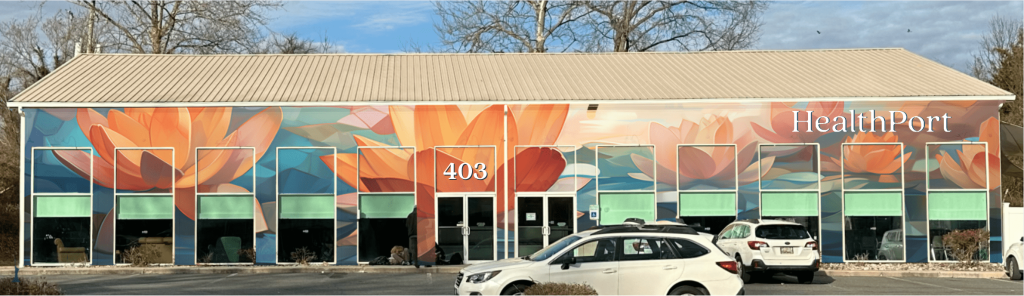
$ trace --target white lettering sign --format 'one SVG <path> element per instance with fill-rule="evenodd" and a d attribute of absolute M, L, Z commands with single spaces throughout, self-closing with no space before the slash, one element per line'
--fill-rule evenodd
<path fill-rule="evenodd" d="M 477 163 L 471 167 L 468 163 L 460 163 L 456 169 L 455 163 L 450 163 L 442 174 L 449 177 L 448 180 L 458 180 L 456 179 L 468 180 L 473 177 L 478 180 L 482 180 L 486 179 L 488 175 L 486 169 L 486 165 L 483 163 Z"/>
<path fill-rule="evenodd" d="M 793 132 L 800 132 L 802 126 L 806 126 L 806 132 L 877 132 L 894 132 L 897 125 L 907 124 L 910 131 L 915 132 L 927 131 L 934 132 L 937 128 L 937 123 L 941 122 L 943 132 L 951 132 L 948 128 L 948 119 L 953 118 L 946 113 L 941 116 L 909 116 L 905 111 L 889 111 L 888 117 L 877 115 L 874 109 L 866 113 L 857 114 L 855 110 L 849 110 L 849 117 L 839 116 L 831 118 L 827 116 L 819 116 L 815 118 L 813 111 L 793 111 Z M 865 126 L 865 119 L 868 119 L 867 126 Z"/>

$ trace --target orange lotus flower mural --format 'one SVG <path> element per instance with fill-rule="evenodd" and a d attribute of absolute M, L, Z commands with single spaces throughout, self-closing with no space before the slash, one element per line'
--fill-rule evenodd
<path fill-rule="evenodd" d="M 197 156 L 195 147 L 255 147 L 257 160 L 265 153 L 281 125 L 282 113 L 280 107 L 269 107 L 253 116 L 231 133 L 227 134 L 231 121 L 232 108 L 126 108 L 124 112 L 112 108 L 105 117 L 91 108 L 82 108 L 77 110 L 77 122 L 99 156 L 93 155 L 94 179 L 97 184 L 110 188 L 114 188 L 114 157 L 117 157 L 117 190 L 139 191 L 170 188 L 171 173 L 175 174 L 175 204 L 188 218 L 194 218 L 194 184 L 199 183 L 201 192 L 245 192 L 249 190 L 228 184 L 252 168 L 252 151 L 247 149 L 204 151 Z M 83 151 L 63 150 L 54 153 L 58 160 L 84 178 L 89 178 L 89 155 Z M 172 164 L 171 154 L 137 150 L 121 150 L 115 155 L 115 148 L 134 148 L 138 147 L 174 147 L 174 160 Z"/>
<path fill-rule="evenodd" d="M 544 148 L 519 149 L 518 154 L 512 155 L 516 145 L 551 145 L 558 137 L 568 112 L 568 105 L 529 105 L 508 117 L 509 142 L 504 143 L 503 134 L 493 132 L 505 124 L 503 105 L 494 105 L 481 110 L 470 110 L 475 115 L 468 124 L 464 112 L 457 106 L 437 106 L 423 105 L 414 107 L 390 106 L 390 117 L 401 146 L 416 146 L 416 151 L 397 149 L 362 149 L 359 158 L 359 177 L 358 184 L 360 192 L 379 192 L 412 191 L 414 185 L 418 191 L 418 218 L 422 229 L 432 229 L 434 222 L 433 212 L 435 173 L 444 171 L 449 163 L 486 163 L 488 174 L 486 178 L 452 181 L 445 178 L 437 178 L 437 192 L 470 192 L 490 191 L 503 187 L 505 165 L 510 173 L 519 176 L 518 191 L 545 191 L 555 183 L 566 165 L 564 157 L 556 150 Z M 338 177 L 355 188 L 357 182 L 355 174 L 357 154 L 342 153 L 320 158 L 333 169 L 336 160 Z M 512 206 L 503 204 L 504 197 L 499 193 L 498 219 L 501 228 Z M 390 146 L 361 136 L 354 136 L 358 146 Z M 430 236 L 420 236 L 420 255 L 427 254 L 432 246 Z M 446 148 L 435 150 L 435 146 L 492 146 L 498 149 L 480 148 Z M 525 162 L 530 165 L 516 172 L 510 162 L 515 156 L 522 167 Z M 339 244 L 354 244 L 355 231 L 347 238 L 340 240 Z M 502 144 L 506 145 L 510 155 L 502 158 Z M 497 167 L 493 167 L 495 153 L 498 157 Z M 419 169 L 412 175 L 414 164 Z M 513 195 L 513 188 L 505 194 Z"/>
<path fill-rule="evenodd" d="M 981 145 L 976 144 L 972 145 L 968 144 L 962 145 L 960 150 L 956 150 L 959 162 L 945 151 L 941 151 L 935 157 L 939 164 L 939 171 L 944 178 L 965 189 L 981 188 L 992 189 L 1000 185 L 999 134 L 999 121 L 993 117 L 982 123 L 979 133 L 979 140 L 988 143 L 988 151 Z M 988 181 L 986 186 L 986 161 L 988 168 Z"/>
<path fill-rule="evenodd" d="M 658 182 L 669 184 L 686 184 L 699 180 L 707 180 L 720 187 L 735 187 L 736 167 L 739 164 L 739 184 L 746 184 L 757 180 L 758 162 L 752 162 L 756 154 L 756 144 L 754 135 L 747 129 L 734 128 L 733 122 L 729 118 L 722 116 L 710 115 L 703 118 L 697 123 L 683 119 L 678 127 L 667 127 L 655 122 L 650 123 L 649 142 L 657 146 L 657 156 Z M 637 155 L 632 155 L 634 163 L 648 177 L 653 176 L 651 160 Z M 679 144 L 737 144 L 738 153 L 730 146 L 686 146 L 674 149 Z M 766 157 L 760 161 L 763 171 L 767 172 L 774 162 L 774 157 Z M 676 172 L 671 169 L 673 163 L 678 166 L 679 179 L 675 180 Z M 682 161 L 677 161 L 677 154 Z"/>
<path fill-rule="evenodd" d="M 832 157 L 828 158 L 836 165 L 844 165 L 846 173 L 868 173 L 880 175 L 879 182 L 886 183 L 900 182 L 898 178 L 893 175 L 910 158 L 913 152 L 903 153 L 898 137 L 893 133 L 886 133 L 880 136 L 873 133 L 860 132 L 853 137 L 847 137 L 845 143 L 892 143 L 894 144 L 866 145 L 846 145 L 843 149 L 842 160 Z"/>
<path fill-rule="evenodd" d="M 751 123 L 753 130 L 762 138 L 773 143 L 810 143 L 817 142 L 817 138 L 826 133 L 813 130 L 809 132 L 804 128 L 794 133 L 794 111 L 798 111 L 802 119 L 807 119 L 806 111 L 812 111 L 814 117 L 823 116 L 827 116 L 831 118 L 842 115 L 844 102 L 807 102 L 807 106 L 804 110 L 792 108 L 786 103 L 772 102 L 770 110 L 770 119 L 771 131 L 756 123 Z M 802 124 L 800 127 L 805 128 Z"/>

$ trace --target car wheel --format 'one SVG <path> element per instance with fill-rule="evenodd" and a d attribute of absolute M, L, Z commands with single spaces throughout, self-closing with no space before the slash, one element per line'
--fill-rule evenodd
<path fill-rule="evenodd" d="M 799 283 L 804 284 L 808 284 L 812 283 L 814 276 L 814 272 L 812 271 L 804 271 L 806 272 L 801 272 L 796 274 Z"/>
<path fill-rule="evenodd" d="M 1022 278 L 1022 274 L 1016 258 L 1012 258 L 1009 262 L 1010 279 L 1013 280 L 1021 280 Z"/>
<path fill-rule="evenodd" d="M 669 295 L 708 295 L 707 291 L 702 288 L 691 286 L 687 286 L 683 285 L 685 286 L 680 286 L 675 288 L 670 291 Z"/>
<path fill-rule="evenodd" d="M 530 287 L 531 285 L 520 283 L 517 283 L 510 285 L 503 290 L 502 289 L 501 295 L 524 295 L 524 291 Z"/>
<path fill-rule="evenodd" d="M 744 284 L 750 283 L 751 279 L 751 275 L 747 272 L 744 270 L 744 266 L 742 261 L 740 255 L 736 255 L 735 260 L 737 263 L 737 272 L 740 276 L 740 277 Z"/>

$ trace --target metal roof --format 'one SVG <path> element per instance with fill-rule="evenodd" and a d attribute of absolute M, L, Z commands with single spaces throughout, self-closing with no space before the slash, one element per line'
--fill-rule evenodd
<path fill-rule="evenodd" d="M 488 102 L 677 100 L 698 99 L 774 99 L 819 98 L 833 99 L 931 97 L 938 99 L 1013 99 L 1010 93 L 903 49 L 846 49 L 833 50 L 612 53 L 516 54 L 327 54 L 305 55 L 182 55 L 86 54 L 78 56 L 17 96 L 12 105 L 33 105 L 28 103 L 72 103 L 95 104 L 118 103 L 223 103 L 227 104 L 310 103 Z"/>

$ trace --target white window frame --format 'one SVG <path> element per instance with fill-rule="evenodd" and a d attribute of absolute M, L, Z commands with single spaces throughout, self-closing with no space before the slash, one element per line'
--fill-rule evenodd
<path fill-rule="evenodd" d="M 573 210 L 577 212 L 577 191 L 570 192 L 564 191 L 546 192 L 548 191 L 522 191 L 526 197 L 541 197 L 544 204 L 545 218 L 547 214 L 547 207 L 549 198 L 553 196 L 558 197 L 567 196 L 571 196 Z M 561 153 L 561 148 L 568 147 L 572 149 L 573 157 L 573 165 L 577 164 L 577 147 L 574 145 L 516 145 L 513 147 L 513 167 L 515 172 L 518 172 L 518 162 L 515 158 L 514 155 L 518 155 L 520 148 L 528 149 L 531 148 L 552 148 Z M 517 229 L 519 225 L 519 218 L 518 213 L 519 209 L 518 200 L 521 195 L 517 187 L 518 181 L 518 173 L 512 175 L 513 181 L 511 185 L 515 193 L 513 203 L 515 209 L 513 213 Z M 519 258 L 519 232 L 513 230 L 515 234 L 514 239 L 514 256 Z M 578 173 L 574 165 L 573 174 L 574 189 L 578 187 Z M 544 225 L 543 235 L 550 235 L 550 228 Z M 508 220 L 506 216 L 506 227 L 505 231 L 506 237 L 506 245 L 508 240 L 507 236 L 509 230 L 507 224 Z M 578 223 L 574 223 L 572 234 L 577 233 Z M 508 249 L 506 246 L 506 254 Z"/>
<path fill-rule="evenodd" d="M 903 142 L 865 142 L 863 143 L 841 143 L 841 150 L 840 160 L 841 170 L 841 207 L 840 212 L 842 220 L 841 222 L 842 244 L 842 259 L 844 263 L 907 263 L 907 223 L 906 219 L 907 213 L 906 209 L 905 180 L 905 169 L 906 165 L 905 152 L 905 146 Z M 901 196 L 901 210 L 900 223 L 901 227 L 903 250 L 902 260 L 848 260 L 846 252 L 845 219 L 846 221 L 845 208 L 845 195 L 847 191 L 845 188 L 845 146 L 886 146 L 899 145 L 900 149 L 900 189 L 851 189 L 850 192 L 898 192 Z"/>
<path fill-rule="evenodd" d="M 337 171 L 337 147 L 317 146 L 302 147 L 300 146 L 291 146 L 287 147 L 277 147 L 275 153 L 275 224 L 278 228 L 278 234 L 275 238 L 275 265 L 298 265 L 298 262 L 279 262 L 280 251 L 279 247 L 280 237 L 280 202 L 281 198 L 280 181 L 280 154 L 281 150 L 330 150 L 334 165 L 332 169 L 333 196 L 334 202 L 332 202 L 333 208 L 333 225 L 337 224 L 337 198 L 338 194 Z M 336 264 L 337 260 L 337 229 L 335 225 L 332 232 L 332 247 L 334 248 L 332 261 L 324 262 L 328 264 Z M 293 193 L 288 195 L 322 195 L 318 193 Z"/>
<path fill-rule="evenodd" d="M 471 196 L 480 197 L 490 197 L 492 200 L 493 215 L 492 220 L 494 230 L 492 232 L 492 244 L 493 252 L 491 261 L 497 260 L 497 255 L 498 251 L 497 244 L 497 208 L 498 202 L 497 198 L 498 188 L 497 175 L 498 168 L 497 145 L 446 145 L 444 146 L 433 146 L 433 167 L 431 171 L 433 180 L 434 190 L 434 232 L 435 244 L 438 243 L 438 212 L 438 199 L 460 197 L 463 199 L 463 215 L 465 218 L 468 214 L 468 200 Z M 437 188 L 437 152 L 442 149 L 459 149 L 461 148 L 490 148 L 493 152 L 493 177 L 495 179 L 493 192 L 438 192 Z M 468 235 L 463 235 L 463 246 L 464 263 L 488 262 L 485 260 L 474 260 L 470 261 L 468 255 Z M 464 233 L 469 229 L 468 225 L 463 228 Z M 505 252 L 507 255 L 507 247 Z"/>
<path fill-rule="evenodd" d="M 257 207 L 256 191 L 258 184 L 256 181 L 257 169 L 256 165 L 257 161 L 257 157 L 255 147 L 196 147 L 195 150 L 196 163 L 193 169 L 195 170 L 194 179 L 194 208 L 193 208 L 195 220 L 193 232 L 194 241 L 193 258 L 194 260 L 193 265 L 222 266 L 236 266 L 255 265 L 256 258 L 253 258 L 253 262 L 249 263 L 198 263 L 199 250 L 198 239 L 199 208 L 198 197 L 200 194 L 207 195 L 242 195 L 239 193 L 199 193 L 198 188 L 199 170 L 198 166 L 199 160 L 199 151 L 204 150 L 242 150 L 246 149 L 252 151 L 252 167 L 253 173 L 252 180 L 253 188 L 250 194 L 253 199 L 253 218 L 249 220 L 253 223 L 254 230 L 252 234 L 253 242 L 252 246 L 255 250 L 256 244 L 255 215 Z"/>
<path fill-rule="evenodd" d="M 416 201 L 417 185 L 417 155 L 415 146 L 357 146 L 356 157 L 356 207 L 356 211 L 355 215 L 357 236 L 360 235 L 359 229 L 360 211 L 361 213 L 359 202 L 362 195 L 389 194 L 413 194 L 414 200 L 414 208 L 419 205 Z M 412 149 L 411 160 L 414 164 L 413 173 L 413 191 L 399 192 L 360 192 L 361 178 L 361 149 L 399 149 L 401 150 Z M 356 258 L 357 264 L 368 264 L 370 261 L 359 261 L 359 238 L 356 236 Z M 418 254 L 413 254 L 413 260 L 418 260 Z M 337 168 L 337 161 L 335 158 L 335 168 Z"/>
<path fill-rule="evenodd" d="M 171 263 L 165 263 L 155 264 L 158 266 L 165 266 L 174 265 L 176 240 L 177 240 L 176 231 L 176 204 L 173 202 L 176 191 L 176 183 L 177 179 L 176 172 L 175 147 L 115 147 L 113 169 L 114 167 L 113 182 L 113 197 L 114 201 L 112 214 L 114 215 L 113 220 L 113 235 L 112 240 L 113 252 L 112 257 L 114 265 L 131 265 L 131 263 L 116 263 L 117 256 L 116 243 L 117 236 L 118 204 L 119 196 L 160 195 L 170 195 L 172 199 L 172 226 Z M 159 194 L 145 193 L 118 193 L 117 185 L 118 181 L 117 174 L 118 168 L 117 164 L 118 154 L 122 150 L 140 150 L 144 151 L 153 150 L 167 150 L 171 151 L 171 180 L 170 193 Z"/>
<path fill-rule="evenodd" d="M 30 225 L 30 236 L 29 255 L 30 266 L 70 266 L 77 263 L 35 263 L 34 258 L 34 233 L 36 213 L 35 210 L 35 196 L 58 195 L 72 195 L 83 196 L 88 195 L 90 199 L 90 213 L 93 213 L 94 199 L 94 157 L 92 147 L 31 147 L 31 162 L 29 182 L 30 198 L 30 219 L 32 219 Z M 36 150 L 88 150 L 89 160 L 90 165 L 89 168 L 90 172 L 88 185 L 89 189 L 88 193 L 77 192 L 75 193 L 35 193 L 35 160 Z M 93 254 L 95 241 L 94 234 L 94 220 L 90 216 L 89 235 L 90 238 L 88 247 L 89 251 L 87 265 L 93 265 Z M 24 262 L 23 258 L 18 261 Z"/>
<path fill-rule="evenodd" d="M 674 170 L 676 173 L 676 188 L 677 193 L 675 197 L 677 204 L 677 217 L 685 217 L 681 215 L 682 208 L 678 198 L 683 192 L 692 193 L 714 193 L 731 192 L 734 194 L 735 206 L 733 218 L 738 220 L 739 204 L 740 204 L 738 190 L 739 192 L 739 172 L 738 145 L 734 144 L 677 144 L 675 153 L 676 161 L 676 166 Z M 679 149 L 683 147 L 732 147 L 734 152 L 734 167 L 735 173 L 734 178 L 735 184 L 732 190 L 721 189 L 713 190 L 684 190 L 680 189 L 681 185 L 678 180 L 679 180 L 679 168 L 680 164 Z M 687 216 L 690 217 L 700 217 L 698 216 Z"/>
<path fill-rule="evenodd" d="M 600 196 L 603 192 L 600 188 L 600 174 L 601 170 L 599 166 L 600 155 L 599 150 L 601 147 L 616 148 L 635 148 L 650 147 L 652 154 L 652 167 L 653 171 L 652 182 L 652 190 L 604 190 L 605 192 L 618 193 L 652 193 L 652 205 L 655 215 L 654 219 L 657 220 L 657 164 L 657 159 L 656 146 L 652 144 L 634 144 L 632 145 L 598 145 L 594 146 L 595 158 L 595 167 L 597 170 L 597 176 L 595 176 L 595 189 L 596 195 L 595 202 L 600 212 Z M 595 222 L 600 226 L 600 218 Z M 620 224 L 624 222 L 619 222 Z"/>
<path fill-rule="evenodd" d="M 760 143 L 757 149 L 757 159 L 755 160 L 758 165 L 758 217 L 763 219 L 762 210 L 762 194 L 766 192 L 813 192 L 817 194 L 817 201 L 818 209 L 817 213 L 818 227 L 817 239 L 816 240 L 819 244 L 818 252 L 821 253 L 823 248 L 820 245 L 824 240 L 822 236 L 823 229 L 822 220 L 822 213 L 821 209 L 822 205 L 821 194 L 822 183 L 821 164 L 821 152 L 819 143 Z M 762 185 L 762 176 L 765 172 L 761 166 L 762 156 L 761 148 L 765 146 L 770 146 L 774 147 L 783 146 L 791 146 L 795 147 L 804 146 L 813 146 L 815 151 L 814 154 L 817 161 L 817 189 L 764 189 Z"/>
<path fill-rule="evenodd" d="M 985 229 L 990 231 L 991 227 L 990 200 L 990 180 L 989 171 L 991 167 L 987 156 L 988 152 L 988 142 L 980 141 L 972 141 L 968 142 L 925 142 L 925 152 L 926 196 L 925 200 L 926 224 L 926 241 L 929 252 L 927 252 L 928 258 L 928 263 L 954 263 L 958 261 L 954 260 L 933 260 L 931 250 L 932 238 L 930 232 L 930 212 L 928 207 L 930 199 L 930 195 L 932 191 L 941 192 L 978 192 L 983 191 L 985 195 L 986 208 L 985 209 L 986 216 L 985 223 Z M 971 145 L 982 145 L 986 154 L 985 160 L 985 188 L 981 189 L 930 189 L 930 171 L 929 160 L 931 159 L 930 148 L 931 145 L 960 145 L 962 150 L 962 146 Z M 992 254 L 989 250 L 989 262 L 992 258 Z M 991 235 L 989 239 L 991 241 Z"/>

